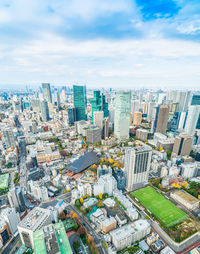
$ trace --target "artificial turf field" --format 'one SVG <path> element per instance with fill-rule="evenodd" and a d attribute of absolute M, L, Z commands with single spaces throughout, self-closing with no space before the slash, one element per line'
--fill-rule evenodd
<path fill-rule="evenodd" d="M 133 196 L 140 201 L 141 204 L 148 210 L 161 222 L 167 227 L 168 227 L 172 226 L 181 222 L 188 217 L 183 211 L 178 208 L 171 202 L 165 198 L 151 187 L 150 188 L 149 186 L 142 189 L 140 189 L 132 193 Z"/>

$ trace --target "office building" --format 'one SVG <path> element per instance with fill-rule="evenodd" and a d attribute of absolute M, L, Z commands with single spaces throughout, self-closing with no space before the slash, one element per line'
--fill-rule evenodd
<path fill-rule="evenodd" d="M 163 134 L 165 134 L 167 129 L 168 118 L 169 112 L 169 107 L 166 105 L 161 105 L 156 108 L 156 113 L 154 125 L 154 132 L 159 132 Z"/>
<path fill-rule="evenodd" d="M 107 218 L 101 222 L 101 231 L 105 234 L 109 233 L 110 231 L 115 229 L 117 226 L 117 222 L 115 218 L 113 217 L 109 217 L 111 218 Z"/>
<path fill-rule="evenodd" d="M 43 227 L 48 225 L 51 224 L 51 214 L 49 210 L 38 207 L 36 207 L 28 213 L 28 214 L 18 225 L 18 231 L 22 242 L 25 246 L 33 249 L 34 247 L 34 238 L 33 236 L 35 231 L 42 229 Z"/>
<path fill-rule="evenodd" d="M 33 111 L 38 112 L 42 111 L 41 110 L 40 107 L 40 100 L 38 99 L 32 99 L 31 102 L 31 106 Z"/>
<path fill-rule="evenodd" d="M 47 101 L 41 101 L 40 103 L 41 113 L 42 119 L 43 121 L 47 121 L 50 120 L 49 113 L 49 109 Z"/>
<path fill-rule="evenodd" d="M 115 178 L 117 182 L 117 189 L 120 190 L 124 191 L 126 186 L 126 179 L 124 175 L 124 172 L 120 169 L 114 169 L 113 175 Z"/>
<path fill-rule="evenodd" d="M 16 147 L 16 144 L 14 135 L 12 129 L 8 128 L 7 128 L 3 130 L 3 135 L 5 144 L 7 149 L 11 148 L 12 147 Z"/>
<path fill-rule="evenodd" d="M 189 135 L 185 133 L 181 133 L 180 135 L 175 138 L 174 144 L 172 152 L 172 156 L 176 155 L 181 156 L 189 155 L 191 151 L 192 148 L 193 138 Z"/>
<path fill-rule="evenodd" d="M 137 127 L 140 126 L 140 125 L 142 121 L 142 112 L 134 112 L 133 117 L 133 125 Z"/>
<path fill-rule="evenodd" d="M 200 111 L 200 105 L 191 105 L 193 106 L 189 106 L 189 108 L 186 122 L 184 131 L 190 135 L 194 135 L 195 133 L 196 127 L 198 122 Z"/>
<path fill-rule="evenodd" d="M 146 146 L 140 146 L 135 148 L 133 147 L 129 147 L 126 149 L 125 158 L 125 169 L 126 183 L 126 187 L 127 191 L 131 191 L 135 189 L 139 186 L 141 186 L 148 182 L 148 178 L 149 174 L 150 166 L 152 152 L 151 148 L 150 148 Z"/>
<path fill-rule="evenodd" d="M 191 211 L 199 208 L 199 203 L 200 201 L 196 198 L 191 195 L 185 191 L 183 190 L 176 190 L 178 191 L 174 191 L 170 193 L 170 197 L 172 198 L 184 206 Z"/>
<path fill-rule="evenodd" d="M 52 97 L 50 85 L 49 83 L 44 83 L 42 84 L 43 96 L 44 100 L 49 103 L 52 103 Z"/>
<path fill-rule="evenodd" d="M 68 123 L 70 126 L 74 125 L 74 124 L 76 120 L 76 108 L 69 108 L 67 109 L 68 113 Z"/>
<path fill-rule="evenodd" d="M 17 225 L 18 225 L 20 221 L 20 217 L 18 212 L 16 212 L 15 208 L 8 208 L 4 209 L 1 213 L 2 218 L 4 219 L 8 227 L 11 234 L 15 234 L 17 230 Z"/>
<path fill-rule="evenodd" d="M 192 96 L 191 105 L 200 105 L 200 95 L 194 95 Z"/>
<path fill-rule="evenodd" d="M 112 241 L 112 243 L 116 249 L 118 251 L 122 250 L 122 249 L 130 247 L 133 243 L 143 238 L 151 232 L 151 227 L 149 223 L 145 220 L 138 220 L 133 223 L 135 224 L 127 224 L 121 227 L 111 231 L 110 233 Z"/>
<path fill-rule="evenodd" d="M 53 224 L 46 226 L 39 230 L 33 233 L 34 251 L 35 254 L 56 254 L 61 253 L 72 254 L 73 252 L 70 245 L 67 235 L 65 231 L 65 228 L 62 222 L 54 224 Z"/>
<path fill-rule="evenodd" d="M 130 138 L 129 137 L 130 118 L 131 108 L 131 92 L 120 91 L 118 92 L 117 92 L 115 100 L 115 116 L 114 129 L 114 133 L 117 138 L 122 140 Z"/>
<path fill-rule="evenodd" d="M 16 210 L 16 211 L 20 212 L 24 212 L 26 207 L 25 208 L 25 204 L 22 192 L 20 188 L 21 187 L 14 187 L 10 189 L 8 193 L 8 199 L 11 207 L 15 208 Z"/>
<path fill-rule="evenodd" d="M 86 109 L 87 105 L 86 92 L 86 87 L 84 86 L 80 86 L 74 85 L 73 88 L 73 96 L 74 108 L 76 108 L 76 121 L 85 120 L 87 120 Z"/>
<path fill-rule="evenodd" d="M 183 130 L 185 127 L 187 117 L 188 113 L 189 112 L 181 112 L 179 122 L 178 128 L 179 130 Z"/>
<path fill-rule="evenodd" d="M 55 101 L 58 108 L 59 110 L 60 108 L 60 95 L 58 90 L 55 95 Z"/>
<path fill-rule="evenodd" d="M 103 111 L 104 113 L 104 117 L 108 117 L 109 115 L 108 104 L 105 100 L 105 95 L 101 94 L 100 91 L 94 91 L 93 95 L 93 99 L 90 100 L 92 108 L 92 119 L 94 124 L 94 112 L 99 111 Z"/>

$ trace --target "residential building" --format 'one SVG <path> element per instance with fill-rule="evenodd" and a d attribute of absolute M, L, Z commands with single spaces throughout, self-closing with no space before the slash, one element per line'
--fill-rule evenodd
<path fill-rule="evenodd" d="M 35 231 L 36 231 L 50 224 L 51 224 L 51 214 L 49 210 L 38 207 L 36 207 L 28 213 L 28 214 L 18 225 L 18 229 L 21 240 L 23 244 L 27 247 L 34 248 L 34 238 L 33 236 Z"/>
<path fill-rule="evenodd" d="M 105 174 L 107 175 L 103 175 L 99 178 L 98 182 L 94 185 L 94 194 L 95 196 L 101 194 L 99 193 L 105 194 L 103 193 L 108 193 L 109 196 L 112 196 L 113 195 L 113 191 L 117 188 L 117 182 L 113 176 L 109 174 Z"/>
<path fill-rule="evenodd" d="M 139 186 L 143 185 L 148 182 L 148 178 L 149 174 L 150 166 L 152 151 L 150 147 L 146 146 L 140 146 L 135 148 L 133 147 L 129 147 L 126 149 L 125 158 L 125 167 L 126 183 L 126 187 L 127 191 L 131 191 Z"/>
<path fill-rule="evenodd" d="M 147 130 L 143 129 L 137 129 L 136 132 L 136 138 L 143 140 L 141 141 L 145 141 L 149 138 L 148 137 L 149 132 Z"/>
<path fill-rule="evenodd" d="M 3 135 L 5 144 L 7 149 L 8 149 L 12 147 L 14 147 L 12 148 L 16 147 L 15 137 L 14 136 L 13 132 L 11 128 L 7 128 L 3 130 Z"/>
<path fill-rule="evenodd" d="M 140 126 L 140 125 L 142 121 L 142 112 L 134 112 L 133 117 L 133 125 L 137 127 Z"/>
<path fill-rule="evenodd" d="M 76 108 L 76 121 L 85 120 L 87 120 L 86 109 L 87 105 L 86 92 L 86 88 L 87 87 L 83 86 L 74 85 L 73 88 L 73 96 L 74 108 Z"/>
<path fill-rule="evenodd" d="M 22 192 L 20 188 L 21 187 L 14 187 L 10 189 L 8 193 L 8 199 L 11 207 L 13 207 L 19 212 L 24 212 L 26 207 L 25 208 L 25 204 Z"/>
<path fill-rule="evenodd" d="M 145 220 L 138 220 L 133 223 L 135 224 L 127 224 L 121 227 L 111 231 L 110 233 L 113 245 L 117 250 L 118 251 L 122 250 L 122 249 L 130 247 L 133 243 L 143 238 L 150 233 L 151 229 L 151 227 L 149 223 Z"/>
<path fill-rule="evenodd" d="M 115 218 L 113 217 L 109 217 L 111 218 L 108 218 L 102 221 L 101 224 L 101 231 L 105 234 L 109 233 L 109 232 L 117 227 L 117 222 Z"/>
<path fill-rule="evenodd" d="M 130 118 L 131 108 L 131 92 L 120 91 L 118 92 L 117 92 L 115 100 L 115 116 L 114 129 L 114 133 L 117 138 L 122 140 L 130 138 L 129 137 Z"/>
<path fill-rule="evenodd" d="M 93 126 L 89 126 L 86 131 L 86 141 L 89 143 L 95 144 L 101 142 L 101 129 L 99 127 Z"/>
<path fill-rule="evenodd" d="M 184 162 L 186 163 L 182 163 L 181 166 L 182 170 L 181 171 L 181 175 L 186 179 L 194 177 L 196 177 L 198 173 L 198 168 L 196 163 L 190 162 Z"/>

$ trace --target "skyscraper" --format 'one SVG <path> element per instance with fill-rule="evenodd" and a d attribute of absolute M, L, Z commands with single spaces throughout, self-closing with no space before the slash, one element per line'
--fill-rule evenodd
<path fill-rule="evenodd" d="M 92 112 L 94 113 L 93 117 L 93 121 L 94 125 L 98 127 L 102 130 L 103 129 L 103 125 L 104 113 L 103 111 L 94 111 L 96 112 Z"/>
<path fill-rule="evenodd" d="M 117 91 L 115 102 L 115 115 L 114 128 L 114 132 L 115 136 L 119 139 L 128 139 L 129 137 L 130 116 L 131 110 L 131 92 L 129 91 L 127 92 L 123 91 L 119 91 L 118 93 Z"/>
<path fill-rule="evenodd" d="M 154 132 L 159 132 L 163 134 L 167 133 L 166 132 L 168 120 L 169 111 L 169 107 L 166 105 L 160 105 L 162 106 L 158 106 L 156 110 L 156 113 L 154 125 Z"/>
<path fill-rule="evenodd" d="M 20 187 L 15 187 L 11 189 L 10 189 L 8 193 L 8 199 L 11 207 L 14 207 L 18 212 L 22 212 L 25 211 L 25 205 L 23 195 L 21 190 Z"/>
<path fill-rule="evenodd" d="M 175 138 L 175 140 L 173 148 L 172 155 L 178 155 L 182 156 L 189 155 L 191 151 L 193 140 L 193 138 L 189 135 L 185 133 L 181 133 L 178 137 Z"/>
<path fill-rule="evenodd" d="M 200 95 L 194 95 L 192 96 L 191 105 L 200 105 Z"/>
<path fill-rule="evenodd" d="M 76 120 L 76 108 L 68 108 L 68 123 L 70 126 L 74 125 L 74 123 Z"/>
<path fill-rule="evenodd" d="M 43 91 L 43 95 L 44 101 L 45 99 L 48 103 L 52 103 L 52 97 L 50 85 L 49 83 L 43 83 L 42 86 Z"/>
<path fill-rule="evenodd" d="M 42 119 L 43 121 L 47 121 L 50 120 L 49 114 L 49 110 L 47 101 L 43 101 L 40 103 L 41 111 Z"/>
<path fill-rule="evenodd" d="M 196 127 L 197 127 L 200 111 L 200 105 L 193 105 L 189 107 L 188 113 L 185 126 L 185 132 L 189 134 L 190 135 L 194 135 Z"/>
<path fill-rule="evenodd" d="M 94 112 L 99 111 L 103 111 L 104 113 L 104 117 L 108 117 L 109 115 L 108 104 L 105 100 L 105 95 L 101 94 L 100 91 L 94 91 L 93 95 L 93 99 L 90 100 L 92 108 L 92 119 L 94 123 Z"/>
<path fill-rule="evenodd" d="M 126 183 L 126 187 L 127 191 L 132 191 L 132 190 L 137 188 L 148 182 L 148 178 L 149 174 L 150 166 L 152 151 L 149 147 L 145 146 L 142 146 L 134 148 L 129 146 L 126 150 L 125 157 L 125 167 Z"/>
<path fill-rule="evenodd" d="M 80 86 L 74 85 L 73 88 L 73 96 L 74 106 L 76 109 L 76 121 L 87 120 L 86 109 L 87 105 L 86 92 L 86 87 L 84 86 Z"/>

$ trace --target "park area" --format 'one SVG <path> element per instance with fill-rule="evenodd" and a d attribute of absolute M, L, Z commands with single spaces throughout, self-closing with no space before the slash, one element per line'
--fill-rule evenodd
<path fill-rule="evenodd" d="M 146 187 L 133 192 L 132 193 L 131 195 L 143 205 L 147 210 L 152 215 L 168 228 L 180 223 L 185 220 L 188 216 L 188 215 L 178 208 L 171 202 L 165 198 L 155 190 L 151 187 Z"/>

